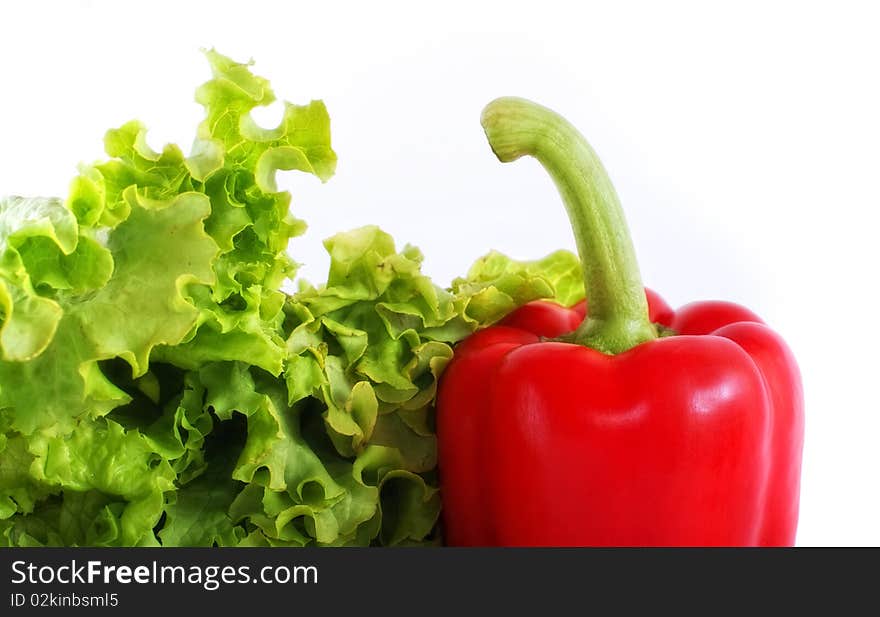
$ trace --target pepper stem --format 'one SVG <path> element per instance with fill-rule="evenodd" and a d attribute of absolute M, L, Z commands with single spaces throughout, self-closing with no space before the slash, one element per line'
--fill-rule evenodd
<path fill-rule="evenodd" d="M 588 314 L 577 330 L 565 339 L 610 354 L 620 353 L 658 336 L 649 319 L 647 302 L 630 236 L 618 197 L 603 165 L 584 137 L 566 120 L 551 110 L 525 99 L 505 97 L 490 102 L 482 112 L 481 122 L 492 149 L 501 162 L 511 162 L 527 154 L 536 158 L 552 177 L 563 199 L 573 230 L 583 270 Z"/>

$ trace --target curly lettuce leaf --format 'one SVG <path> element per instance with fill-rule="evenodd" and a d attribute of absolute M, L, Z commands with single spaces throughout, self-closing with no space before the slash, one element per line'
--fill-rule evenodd
<path fill-rule="evenodd" d="M 207 111 L 190 158 L 173 144 L 156 153 L 146 144 L 146 128 L 134 121 L 107 132 L 104 148 L 111 159 L 81 167 L 66 200 L 9 198 L 0 201 L 0 443 L 7 450 L 6 465 L 0 474 L 0 519 L 42 520 L 26 534 L 5 526 L 4 536 L 63 543 L 97 542 L 96 535 L 63 533 L 56 527 L 78 510 L 94 515 L 99 498 L 86 500 L 90 508 L 71 509 L 75 494 L 110 495 L 113 506 L 102 504 L 116 543 L 155 542 L 150 520 L 142 537 L 131 528 L 132 508 L 143 514 L 147 497 L 134 486 L 87 486 L 73 477 L 47 476 L 40 462 L 63 445 L 70 461 L 83 459 L 98 442 L 110 448 L 144 444 L 151 456 L 150 469 L 172 469 L 174 482 L 158 483 L 149 496 L 150 515 L 162 513 L 168 495 L 202 475 L 208 469 L 202 447 L 214 424 L 211 411 L 197 398 L 198 376 L 167 380 L 152 367 L 199 371 L 218 361 L 244 361 L 280 375 L 287 351 L 280 329 L 284 296 L 279 287 L 296 269 L 286 252 L 288 241 L 306 227 L 289 214 L 290 195 L 276 190 L 274 178 L 277 169 L 298 169 L 328 179 L 335 166 L 326 111 L 320 101 L 304 106 L 288 105 L 282 125 L 272 130 L 259 129 L 250 118 L 249 111 L 274 99 L 265 80 L 251 74 L 248 66 L 208 50 L 213 76 L 196 95 Z"/>
<path fill-rule="evenodd" d="M 244 458 L 246 473 L 237 477 L 249 484 L 235 503 L 235 515 L 257 522 L 261 544 L 401 544 L 438 542 L 437 522 L 440 505 L 436 474 L 437 452 L 434 428 L 434 402 L 438 378 L 453 354 L 453 343 L 502 317 L 518 305 L 539 298 L 571 299 L 571 266 L 579 266 L 571 253 L 558 253 L 536 263 L 518 263 L 496 253 L 482 260 L 451 291 L 440 288 L 421 272 L 422 254 L 410 245 L 398 253 L 392 238 L 376 227 L 370 226 L 334 236 L 324 243 L 332 259 L 327 282 L 320 287 L 303 286 L 285 305 L 288 358 L 284 374 L 287 401 L 280 389 L 251 416 Z"/>
<path fill-rule="evenodd" d="M 30 480 L 59 495 L 29 508 L 28 516 L 11 518 L 5 525 L 5 536 L 17 545 L 25 535 L 32 543 L 71 545 L 130 546 L 156 545 L 153 530 L 163 512 L 164 492 L 173 489 L 174 473 L 167 462 L 158 458 L 138 431 L 127 431 L 117 423 L 103 419 L 81 423 L 69 436 L 63 437 L 38 434 L 28 440 L 27 449 L 33 457 L 29 467 Z M 33 530 L 33 519 L 38 519 L 46 529 L 36 534 Z"/>
<path fill-rule="evenodd" d="M 127 401 L 127 397 L 109 384 L 98 366 L 99 361 L 117 357 L 126 359 L 136 377 L 147 370 L 150 353 L 156 345 L 181 342 L 198 321 L 199 313 L 180 293 L 180 288 L 197 281 L 211 281 L 211 263 L 217 252 L 216 244 L 204 233 L 202 222 L 210 210 L 209 201 L 202 195 L 188 192 L 164 203 L 140 197 L 133 186 L 125 192 L 130 215 L 107 234 L 106 246 L 113 258 L 113 274 L 103 287 L 86 295 L 61 298 L 58 303 L 63 311 L 52 340 L 35 359 L 23 362 L 0 361 L 0 408 L 10 420 L 10 427 L 26 435 L 46 427 L 66 433 L 78 417 L 96 417 Z"/>
<path fill-rule="evenodd" d="M 84 290 L 101 286 L 107 280 L 112 264 L 107 253 L 93 243 L 83 243 L 85 250 L 78 251 L 79 229 L 75 218 L 59 199 L 7 197 L 0 199 L 0 358 L 9 361 L 26 361 L 42 353 L 52 340 L 64 312 L 57 299 L 57 290 L 75 287 Z"/>
<path fill-rule="evenodd" d="M 571 306 L 584 298 L 583 275 L 578 257 L 569 251 L 559 250 L 541 259 L 533 261 L 516 261 L 496 251 L 491 252 L 477 260 L 470 269 L 467 277 L 455 279 L 452 284 L 453 293 L 468 300 L 463 313 L 482 325 L 494 323 L 519 306 L 535 299 L 551 299 L 565 306 Z"/>

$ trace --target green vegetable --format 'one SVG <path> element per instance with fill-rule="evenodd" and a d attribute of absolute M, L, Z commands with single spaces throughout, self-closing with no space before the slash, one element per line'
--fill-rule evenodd
<path fill-rule="evenodd" d="M 245 66 L 209 50 L 213 78 L 196 92 L 207 112 L 189 158 L 171 144 L 158 154 L 147 147 L 144 127 L 135 121 L 106 133 L 107 161 L 82 167 L 66 200 L 11 197 L 0 200 L 0 545 L 196 546 L 277 545 L 389 545 L 440 542 L 433 401 L 438 377 L 452 355 L 452 344 L 530 300 L 549 296 L 569 304 L 584 296 L 577 257 L 564 251 L 533 263 L 517 263 L 499 254 L 489 254 L 445 291 L 421 274 L 422 254 L 410 245 L 398 252 L 390 236 L 372 226 L 340 234 L 325 242 L 331 261 L 327 283 L 314 287 L 300 281 L 300 292 L 288 297 L 280 288 L 297 270 L 287 253 L 288 241 L 305 230 L 305 224 L 289 215 L 290 194 L 276 191 L 275 171 L 294 169 L 328 180 L 336 166 L 324 104 L 287 105 L 282 123 L 272 131 L 256 127 L 248 112 L 275 99 L 268 83 Z"/>

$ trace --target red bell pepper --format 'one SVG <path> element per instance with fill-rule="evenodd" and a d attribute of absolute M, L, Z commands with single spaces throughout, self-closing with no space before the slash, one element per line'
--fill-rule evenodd
<path fill-rule="evenodd" d="M 792 545 L 797 524 L 803 429 L 803 396 L 797 364 L 783 340 L 751 311 L 729 302 L 698 302 L 673 312 L 654 292 L 644 290 L 620 204 L 604 168 L 584 138 L 558 114 L 525 100 L 505 98 L 492 102 L 481 118 L 491 147 L 503 163 L 528 154 L 538 159 L 554 179 L 568 211 L 584 271 L 585 292 L 589 305 L 566 308 L 545 301 L 524 305 L 499 324 L 475 333 L 459 345 L 440 382 L 437 411 L 439 462 L 445 541 L 451 545 L 638 545 Z"/>

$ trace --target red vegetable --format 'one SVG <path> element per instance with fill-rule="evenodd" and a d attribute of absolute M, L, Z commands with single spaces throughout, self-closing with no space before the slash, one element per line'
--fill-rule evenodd
<path fill-rule="evenodd" d="M 798 368 L 784 341 L 748 309 L 726 302 L 692 303 L 674 313 L 655 293 L 643 289 L 626 225 L 614 189 L 592 149 L 575 129 L 552 111 L 520 99 L 500 99 L 487 106 L 482 122 L 494 151 L 504 163 L 528 154 L 536 157 L 554 177 L 570 215 L 583 267 L 589 311 L 582 305 L 569 309 L 545 301 L 524 305 L 499 324 L 476 333 L 459 345 L 442 379 L 438 396 L 439 461 L 445 540 L 452 545 L 792 545 L 796 532 L 803 433 L 803 398 Z"/>

